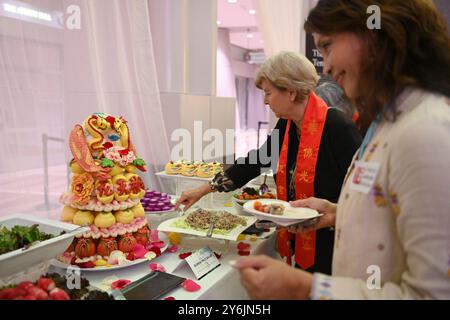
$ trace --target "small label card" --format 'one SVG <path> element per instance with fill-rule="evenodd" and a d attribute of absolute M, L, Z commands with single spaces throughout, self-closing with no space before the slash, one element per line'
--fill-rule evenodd
<path fill-rule="evenodd" d="M 188 264 L 192 270 L 197 279 L 199 280 L 207 274 L 221 265 L 219 261 L 212 250 L 208 247 L 203 248 L 194 252 L 188 257 L 185 260 Z"/>
<path fill-rule="evenodd" d="M 372 188 L 374 184 L 380 168 L 380 163 L 367 162 L 361 161 L 356 161 L 355 164 L 354 174 L 350 183 L 350 190 L 355 191 L 361 192 L 365 194 L 368 194 Z"/>

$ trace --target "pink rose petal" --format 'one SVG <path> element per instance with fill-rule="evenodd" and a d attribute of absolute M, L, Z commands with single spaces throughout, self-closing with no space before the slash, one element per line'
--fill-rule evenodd
<path fill-rule="evenodd" d="M 187 252 L 185 253 L 181 253 L 179 254 L 179 258 L 183 260 L 188 257 L 193 253 L 191 252 Z"/>
<path fill-rule="evenodd" d="M 160 240 L 158 234 L 158 230 L 152 230 L 150 236 L 150 240 L 153 242 L 159 242 Z"/>
<path fill-rule="evenodd" d="M 146 250 L 144 246 L 140 244 L 136 244 L 133 248 L 134 257 L 137 259 L 143 258 L 148 251 Z"/>
<path fill-rule="evenodd" d="M 166 271 L 165 267 L 161 264 L 157 263 L 151 263 L 150 262 L 149 267 L 152 271 L 167 272 Z"/>
<path fill-rule="evenodd" d="M 242 242 L 239 242 L 237 246 L 237 249 L 243 251 L 249 251 L 250 247 L 251 247 L 250 244 Z"/>
<path fill-rule="evenodd" d="M 182 284 L 184 289 L 189 292 L 193 292 L 197 291 L 201 289 L 201 286 L 196 283 L 192 280 L 190 279 L 186 279 Z"/>
<path fill-rule="evenodd" d="M 177 247 L 179 246 L 174 245 L 170 247 L 166 250 L 170 253 L 174 253 L 177 252 L 179 248 Z"/>
<path fill-rule="evenodd" d="M 130 280 L 120 279 L 111 284 L 111 288 L 114 290 L 119 290 L 123 288 L 132 282 Z"/>
<path fill-rule="evenodd" d="M 162 241 L 158 241 L 156 242 L 152 242 L 152 246 L 159 248 L 163 248 L 165 245 L 166 244 Z"/>
<path fill-rule="evenodd" d="M 156 247 L 153 247 L 148 250 L 155 253 L 157 257 L 161 255 L 161 251 L 160 248 Z"/>

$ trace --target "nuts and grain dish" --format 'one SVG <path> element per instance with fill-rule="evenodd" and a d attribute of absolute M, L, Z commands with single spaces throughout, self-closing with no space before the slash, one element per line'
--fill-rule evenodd
<path fill-rule="evenodd" d="M 197 210 L 189 214 L 185 220 L 187 224 L 191 227 L 195 229 L 208 229 L 213 221 L 214 228 L 229 231 L 240 225 L 246 226 L 247 224 L 246 220 L 243 218 L 232 214 L 225 211 L 214 211 L 201 209 L 197 209 Z"/>

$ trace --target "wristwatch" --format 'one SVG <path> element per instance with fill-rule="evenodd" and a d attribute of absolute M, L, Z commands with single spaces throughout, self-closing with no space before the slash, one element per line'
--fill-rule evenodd
<path fill-rule="evenodd" d="M 211 190 L 211 191 L 216 192 L 217 190 L 217 185 L 214 181 L 214 180 L 210 181 L 208 183 Z"/>

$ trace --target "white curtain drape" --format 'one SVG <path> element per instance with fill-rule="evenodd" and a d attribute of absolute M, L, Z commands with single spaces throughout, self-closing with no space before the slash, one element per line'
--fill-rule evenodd
<path fill-rule="evenodd" d="M 258 26 L 262 36 L 264 49 L 266 56 L 269 57 L 283 51 L 293 51 L 305 54 L 306 35 L 303 29 L 303 24 L 309 12 L 316 4 L 318 0 L 256 0 L 257 13 L 257 18 Z M 270 127 L 273 128 L 278 120 L 273 113 L 270 113 Z"/>
<path fill-rule="evenodd" d="M 258 25 L 264 41 L 264 49 L 267 56 L 271 56 L 283 50 L 299 52 L 300 50 L 300 38 L 302 1 L 296 0 L 256 0 L 258 16 Z"/>
<path fill-rule="evenodd" d="M 0 216 L 14 212 L 37 213 L 52 215 L 60 210 L 57 206 L 54 210 L 44 210 L 44 180 L 42 142 L 43 133 L 59 139 L 66 139 L 73 126 L 80 123 L 91 113 L 102 112 L 124 117 L 128 122 L 133 142 L 140 156 L 148 163 L 149 173 L 143 175 L 146 185 L 151 188 L 159 188 L 154 173 L 161 169 L 169 155 L 169 146 L 163 119 L 153 51 L 147 0 L 28 0 L 24 1 L 0 0 L 0 133 L 2 137 L 3 155 L 0 159 L 0 206 Z M 60 194 L 67 189 L 67 162 L 71 159 L 68 143 L 50 140 L 49 145 L 49 190 L 51 204 L 56 204 Z M 71 5 L 80 9 L 80 29 L 69 29 L 66 24 L 71 15 L 66 12 Z M 53 18 L 51 23 L 37 18 L 23 16 L 18 13 L 20 7 L 27 8 L 28 12 L 40 12 L 40 18 L 48 14 Z"/>

